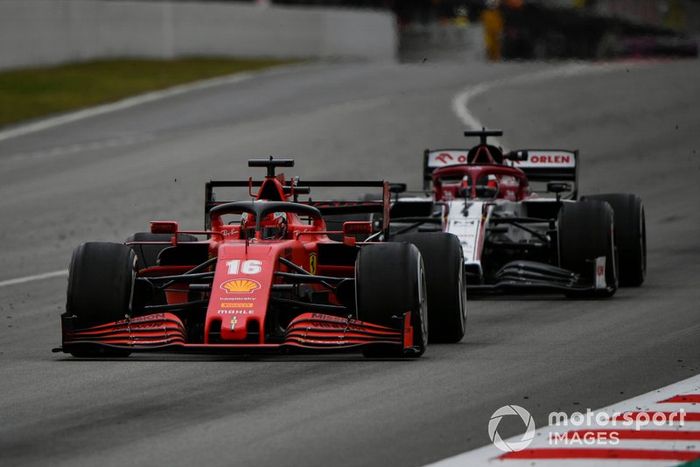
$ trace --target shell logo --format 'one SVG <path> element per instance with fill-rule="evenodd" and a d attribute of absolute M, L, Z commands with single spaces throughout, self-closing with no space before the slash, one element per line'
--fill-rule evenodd
<path fill-rule="evenodd" d="M 249 279 L 231 279 L 221 284 L 220 288 L 229 293 L 250 293 L 261 288 L 261 284 L 257 281 Z"/>

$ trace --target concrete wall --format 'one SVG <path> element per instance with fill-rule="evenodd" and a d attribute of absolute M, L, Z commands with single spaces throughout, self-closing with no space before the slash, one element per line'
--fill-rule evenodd
<path fill-rule="evenodd" d="M 483 27 L 479 22 L 463 26 L 451 24 L 432 23 L 428 24 L 414 23 L 403 28 L 400 32 L 399 60 L 403 62 L 450 62 L 467 63 L 477 61 L 483 61 L 485 57 L 485 51 Z"/>
<path fill-rule="evenodd" d="M 0 0 L 0 69 L 22 67 L 110 57 L 151 57 L 168 58 L 194 55 L 289 57 L 333 57 L 366 59 L 376 61 L 396 60 L 397 40 L 395 21 L 392 13 L 305 7 L 263 7 L 255 5 L 199 2 L 67 0 Z"/>

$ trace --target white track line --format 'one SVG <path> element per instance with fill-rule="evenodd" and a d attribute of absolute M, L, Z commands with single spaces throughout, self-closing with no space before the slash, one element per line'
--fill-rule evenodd
<path fill-rule="evenodd" d="M 68 275 L 68 270 L 58 270 L 60 271 L 55 271 L 28 276 L 6 280 L 0 282 L 0 288 L 10 286 L 22 284 L 30 282 L 48 279 L 57 277 L 66 276 Z"/>
<path fill-rule="evenodd" d="M 187 93 L 219 86 L 239 83 L 253 77 L 255 73 L 237 73 L 237 74 L 194 82 L 144 94 L 139 95 L 112 103 L 89 108 L 15 127 L 0 131 L 0 141 L 33 133 L 89 118 L 133 107 L 139 105 Z"/>
<path fill-rule="evenodd" d="M 467 128 L 477 130 L 486 127 L 469 109 L 469 104 L 474 98 L 499 87 L 522 84 L 530 84 L 560 77 L 579 76 L 584 74 L 609 72 L 629 68 L 633 64 L 625 63 L 589 64 L 574 63 L 536 72 L 519 75 L 512 77 L 480 83 L 469 87 L 458 93 L 452 100 L 452 109 L 456 116 Z M 505 147 L 497 138 L 490 139 L 494 144 Z"/>

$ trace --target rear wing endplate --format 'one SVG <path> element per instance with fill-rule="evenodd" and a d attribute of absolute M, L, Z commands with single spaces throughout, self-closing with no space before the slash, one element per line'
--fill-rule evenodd
<path fill-rule="evenodd" d="M 456 165 L 467 164 L 469 149 L 424 149 L 423 174 L 423 190 L 429 190 L 433 171 L 438 168 Z"/>

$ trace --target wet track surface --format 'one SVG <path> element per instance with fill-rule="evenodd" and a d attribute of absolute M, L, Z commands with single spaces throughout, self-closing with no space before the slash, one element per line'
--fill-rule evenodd
<path fill-rule="evenodd" d="M 65 276 L 0 288 L 0 462 L 6 465 L 125 465 L 288 465 L 419 465 L 487 444 L 487 419 L 500 405 L 518 403 L 530 410 L 541 425 L 550 411 L 600 407 L 700 373 L 700 247 L 700 182 L 700 83 L 700 61 L 619 65 L 605 72 L 508 82 L 472 99 L 469 110 L 486 125 L 504 128 L 507 146 L 580 148 L 582 194 L 625 190 L 641 194 L 646 206 L 650 271 L 642 289 L 623 289 L 610 301 L 569 301 L 558 298 L 490 299 L 469 302 L 469 330 L 461 345 L 433 346 L 418 361 L 370 361 L 352 356 L 236 358 L 145 355 L 118 361 L 82 361 L 49 352 L 60 343 L 59 315 L 65 302 Z M 0 238 L 2 266 L 0 281 L 66 268 L 73 247 L 85 240 L 121 241 L 154 218 L 178 219 L 191 229 L 201 226 L 204 182 L 211 178 L 243 178 L 249 175 L 245 162 L 249 156 L 295 156 L 298 166 L 288 172 L 310 178 L 386 178 L 419 187 L 423 148 L 463 145 L 462 124 L 450 108 L 455 94 L 479 83 L 536 73 L 555 65 L 433 66 L 322 64 L 279 70 L 239 84 L 200 91 L 0 142 Z"/>

